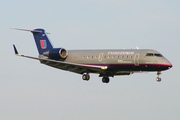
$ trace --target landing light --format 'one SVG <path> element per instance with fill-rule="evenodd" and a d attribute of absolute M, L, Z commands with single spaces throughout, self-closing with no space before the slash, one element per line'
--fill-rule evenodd
<path fill-rule="evenodd" d="M 101 69 L 105 69 L 104 70 L 108 68 L 106 65 L 105 67 L 101 67 Z"/>

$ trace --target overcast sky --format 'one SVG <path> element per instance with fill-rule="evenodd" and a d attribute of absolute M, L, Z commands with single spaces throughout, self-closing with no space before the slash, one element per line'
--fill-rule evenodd
<path fill-rule="evenodd" d="M 96 120 L 176 120 L 180 119 L 180 88 L 179 63 L 180 59 L 179 55 L 180 49 L 180 0 L 97 0 L 26 0 L 5 0 L 0 2 L 0 13 L 1 17 L 0 30 L 0 85 L 0 119 L 5 120 Z M 155 72 L 149 73 L 138 73 L 128 76 L 117 76 L 111 79 L 110 84 L 103 84 L 97 74 L 91 74 L 91 81 L 83 81 L 81 75 L 53 68 L 46 66 L 35 60 L 15 56 L 12 45 L 15 44 L 19 52 L 26 55 L 37 57 L 38 54 L 32 34 L 28 32 L 11 30 L 10 28 L 32 29 L 41 28 L 52 34 L 47 35 L 55 47 L 63 47 L 68 50 L 77 49 L 131 49 L 137 46 L 141 49 L 147 49 L 151 48 L 160 52 L 173 64 L 173 68 L 167 71 L 161 73 L 162 82 L 158 83 L 156 81 L 157 76 Z"/>

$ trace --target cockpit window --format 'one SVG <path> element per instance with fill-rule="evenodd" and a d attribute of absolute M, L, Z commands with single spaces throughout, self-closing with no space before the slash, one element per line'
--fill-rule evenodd
<path fill-rule="evenodd" d="M 147 53 L 146 56 L 154 56 L 154 54 L 152 53 Z"/>
<path fill-rule="evenodd" d="M 147 53 L 146 56 L 151 56 L 162 57 L 162 55 L 158 53 Z"/>
<path fill-rule="evenodd" d="M 160 54 L 153 54 L 158 57 L 162 57 L 162 55 Z"/>

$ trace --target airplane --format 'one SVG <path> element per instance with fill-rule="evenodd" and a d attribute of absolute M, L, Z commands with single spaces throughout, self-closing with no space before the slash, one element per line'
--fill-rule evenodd
<path fill-rule="evenodd" d="M 157 77 L 156 79 L 159 83 L 161 80 L 160 75 L 162 70 L 163 71 L 172 68 L 172 64 L 160 53 L 155 50 L 149 49 L 118 49 L 96 50 L 67 50 L 64 48 L 54 48 L 51 43 L 47 36 L 47 34 L 44 29 L 40 29 L 40 28 L 32 30 L 13 28 L 13 29 L 17 30 L 28 31 L 32 33 L 39 53 L 38 57 L 33 57 L 19 54 L 15 46 L 13 44 L 15 55 L 33 59 L 38 60 L 43 64 L 56 68 L 63 70 L 72 72 L 77 73 L 82 75 L 82 79 L 86 81 L 90 80 L 90 75 L 88 74 L 92 73 L 99 74 L 99 77 L 102 77 L 102 82 L 105 83 L 109 83 L 110 79 L 108 78 L 120 75 L 130 75 L 137 72 L 157 72 Z"/>

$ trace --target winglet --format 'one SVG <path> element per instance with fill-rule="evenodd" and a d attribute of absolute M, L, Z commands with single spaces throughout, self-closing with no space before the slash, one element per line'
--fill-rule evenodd
<path fill-rule="evenodd" d="M 15 54 L 18 55 L 19 55 L 19 54 L 14 44 L 13 45 Z"/>

